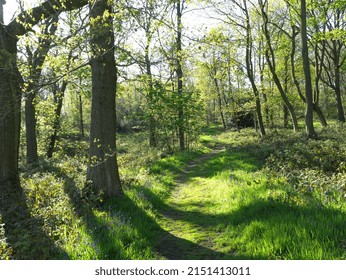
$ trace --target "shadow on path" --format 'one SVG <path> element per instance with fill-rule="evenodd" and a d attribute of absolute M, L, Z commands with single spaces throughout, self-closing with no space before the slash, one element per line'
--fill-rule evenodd
<path fill-rule="evenodd" d="M 109 213 L 111 217 L 113 213 L 123 213 L 127 221 L 131 220 L 131 226 L 135 228 L 138 234 L 139 239 L 146 244 L 141 244 L 143 248 L 149 246 L 154 253 L 154 259 L 170 259 L 174 260 L 181 259 L 229 259 L 231 256 L 205 248 L 187 240 L 175 236 L 161 228 L 153 218 L 152 218 L 125 194 L 122 198 L 112 199 L 99 207 L 99 210 Z M 85 199 L 74 183 L 73 180 L 65 175 L 65 190 L 72 202 L 76 213 L 84 222 L 92 239 L 98 248 L 98 259 L 128 259 L 129 257 L 124 251 L 124 242 L 135 242 L 132 240 L 120 240 L 120 242 L 114 242 L 114 232 L 100 219 L 93 214 L 92 206 L 83 202 Z M 130 218 L 127 213 L 132 213 Z M 151 236 L 147 236 L 149 231 Z"/>

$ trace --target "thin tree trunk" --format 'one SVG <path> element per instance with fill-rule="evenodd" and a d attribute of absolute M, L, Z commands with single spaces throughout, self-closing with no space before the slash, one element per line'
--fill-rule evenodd
<path fill-rule="evenodd" d="M 182 58 L 182 7 L 184 0 L 182 1 L 178 0 L 176 3 L 177 23 L 177 39 L 176 37 L 177 53 L 176 52 L 177 60 L 176 71 L 178 83 L 177 81 L 178 103 L 178 125 L 179 145 L 181 150 L 185 150 L 185 140 L 184 117 L 184 111 L 183 106 L 184 108 L 183 87 L 183 81 Z"/>
<path fill-rule="evenodd" d="M 156 147 L 157 145 L 156 133 L 155 130 L 156 124 L 153 112 L 154 93 L 153 80 L 151 68 L 151 63 L 149 55 L 149 49 L 151 41 L 151 35 L 147 33 L 147 43 L 145 49 L 145 55 L 146 71 L 148 86 L 148 91 L 149 113 L 149 145 L 152 147 Z"/>
<path fill-rule="evenodd" d="M 114 54 L 114 42 L 113 21 L 111 16 L 103 18 L 107 10 L 112 15 L 112 8 L 108 0 L 101 0 L 94 3 L 90 8 L 90 16 L 93 21 L 91 28 L 91 37 L 90 41 L 93 52 L 93 56 L 91 61 L 92 81 L 92 101 L 91 116 L 90 139 L 89 160 L 87 174 L 87 179 L 91 182 L 96 193 L 100 193 L 107 197 L 121 196 L 123 194 L 119 174 L 116 153 L 116 129 L 115 100 L 117 76 Z"/>
<path fill-rule="evenodd" d="M 57 89 L 54 93 L 54 98 L 56 107 L 55 110 L 53 125 L 53 132 L 50 137 L 50 140 L 47 152 L 47 156 L 48 158 L 52 158 L 57 139 L 58 134 L 60 130 L 61 125 L 60 124 L 61 112 L 63 104 L 64 97 L 65 91 L 67 87 L 67 81 L 63 81 L 63 83 L 60 89 Z"/>
<path fill-rule="evenodd" d="M 342 101 L 341 92 L 340 72 L 340 68 L 337 66 L 336 66 L 334 72 L 335 70 L 335 97 L 337 106 L 338 120 L 340 122 L 344 123 L 345 121 L 345 115 Z"/>
<path fill-rule="evenodd" d="M 78 96 L 79 98 L 79 113 L 80 129 L 81 136 L 83 139 L 85 135 L 84 130 L 84 124 L 83 111 L 83 107 L 82 96 L 80 92 Z"/>
<path fill-rule="evenodd" d="M 259 58 L 258 56 L 260 75 L 260 89 L 263 99 L 264 103 L 264 107 L 265 121 L 267 126 L 270 127 L 270 122 L 269 115 L 270 115 L 269 111 L 269 107 L 267 103 L 268 101 L 267 95 L 264 91 L 264 74 L 265 58 L 261 52 L 259 52 Z M 260 40 L 259 45 L 259 49 L 263 49 L 263 42 L 264 41 Z"/>
<path fill-rule="evenodd" d="M 283 101 L 289 112 L 292 120 L 293 125 L 293 129 L 294 131 L 298 131 L 298 123 L 296 115 L 293 107 L 286 94 L 286 93 L 283 88 L 279 78 L 276 72 L 275 59 L 274 51 L 272 47 L 271 40 L 268 28 L 268 16 L 266 10 L 268 2 L 266 0 L 263 4 L 263 0 L 259 0 L 259 2 L 261 6 L 261 11 L 264 24 L 263 25 L 263 31 L 266 41 L 267 44 L 265 52 L 267 62 L 275 84 L 283 100 Z"/>
<path fill-rule="evenodd" d="M 223 112 L 222 103 L 221 95 L 219 85 L 216 77 L 213 78 L 215 86 L 217 92 L 218 100 L 218 104 L 221 118 L 224 130 L 226 130 L 226 124 Z"/>
<path fill-rule="evenodd" d="M 35 96 L 37 95 L 30 91 L 35 90 L 30 88 L 28 89 L 29 95 L 26 97 L 25 102 L 25 115 L 26 135 L 26 139 L 27 163 L 32 163 L 37 161 L 38 159 L 37 147 L 36 128 L 36 115 Z"/>
<path fill-rule="evenodd" d="M 306 16 L 307 18 L 306 9 L 306 0 L 301 0 L 301 31 L 302 49 L 303 67 L 305 79 L 305 88 L 306 108 L 305 119 L 306 131 L 309 138 L 315 137 L 315 133 L 313 121 L 313 93 L 311 77 L 309 57 L 307 38 L 307 29 Z"/>
<path fill-rule="evenodd" d="M 266 133 L 263 121 L 262 111 L 260 98 L 258 89 L 256 85 L 254 77 L 254 73 L 252 57 L 252 47 L 253 49 L 252 38 L 250 20 L 250 18 L 245 0 L 243 1 L 246 15 L 246 63 L 247 75 L 250 81 L 253 93 L 255 98 L 256 110 L 257 117 L 258 123 L 260 129 L 260 133 L 262 137 L 266 135 Z"/>
<path fill-rule="evenodd" d="M 38 85 L 42 70 L 43 65 L 51 45 L 52 40 L 46 36 L 53 36 L 56 32 L 57 29 L 58 15 L 56 14 L 46 21 L 46 26 L 44 32 L 43 37 L 39 39 L 39 46 L 33 54 L 31 50 L 28 46 L 27 49 L 28 59 L 30 66 L 30 78 L 28 82 L 27 95 L 25 101 L 25 117 L 27 149 L 27 162 L 30 163 L 36 162 L 38 159 L 37 145 L 36 128 L 36 106 L 35 101 L 38 89 Z"/>
<path fill-rule="evenodd" d="M 293 82 L 295 85 L 299 96 L 303 103 L 306 104 L 306 99 L 302 92 L 299 82 L 296 76 L 295 65 L 295 59 L 294 61 L 296 45 L 295 38 L 297 34 L 295 30 L 295 26 L 292 26 L 292 37 L 291 58 L 291 71 Z M 322 126 L 325 127 L 327 126 L 327 122 L 325 117 L 317 101 L 313 103 L 313 109 L 317 115 Z"/>

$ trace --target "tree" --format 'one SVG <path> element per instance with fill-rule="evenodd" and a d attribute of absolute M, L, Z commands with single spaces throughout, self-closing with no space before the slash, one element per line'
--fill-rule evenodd
<path fill-rule="evenodd" d="M 309 138 L 315 137 L 315 133 L 313 121 L 313 93 L 311 75 L 310 69 L 309 54 L 307 38 L 307 25 L 306 20 L 307 16 L 306 11 L 306 0 L 301 0 L 300 14 L 301 18 L 301 30 L 302 52 L 303 64 L 305 80 L 305 88 L 306 106 L 305 119 L 306 131 Z"/>
<path fill-rule="evenodd" d="M 139 66 L 143 68 L 145 89 L 145 95 L 148 105 L 148 110 L 147 115 L 149 127 L 149 142 L 150 146 L 155 147 L 158 145 L 157 132 L 158 120 L 155 119 L 155 112 L 154 99 L 155 95 L 154 88 L 154 77 L 152 69 L 153 64 L 157 64 L 153 61 L 152 54 L 153 54 L 152 47 L 155 34 L 158 30 L 164 20 L 169 5 L 170 4 L 164 1 L 150 0 L 151 1 L 144 0 L 136 1 L 128 9 L 131 15 L 135 20 L 139 28 L 143 31 L 145 36 L 143 46 L 144 58 L 139 60 Z"/>
<path fill-rule="evenodd" d="M 91 24 L 90 29 L 91 38 L 90 39 L 91 47 L 93 51 L 91 61 L 92 83 L 92 102 L 91 117 L 89 158 L 87 174 L 87 179 L 90 180 L 96 193 L 103 193 L 104 197 L 122 196 L 122 190 L 118 170 L 116 154 L 116 131 L 115 98 L 117 77 L 114 53 L 114 44 L 113 13 L 112 6 L 108 0 L 101 0 L 94 3 L 90 8 L 90 20 Z"/>
<path fill-rule="evenodd" d="M 63 77 L 61 84 L 57 81 L 53 82 L 52 87 L 51 85 L 52 90 L 55 109 L 53 123 L 53 131 L 50 136 L 49 139 L 49 143 L 47 151 L 47 156 L 48 158 L 52 158 L 58 135 L 61 125 L 61 120 L 60 122 L 62 108 L 66 89 L 68 85 L 68 81 L 66 77 L 64 79 Z M 67 58 L 66 65 L 66 71 L 68 72 L 71 64 L 72 56 L 72 50 L 70 50 L 70 51 Z M 56 79 L 55 75 L 56 69 L 55 70 L 53 66 L 53 79 Z"/>
<path fill-rule="evenodd" d="M 182 60 L 183 56 L 182 49 L 182 14 L 184 7 L 185 0 L 177 0 L 175 4 L 176 6 L 177 25 L 176 28 L 176 70 L 177 80 L 178 114 L 178 130 L 180 150 L 185 150 L 185 142 L 184 119 L 184 107 L 183 84 L 183 75 Z"/>
<path fill-rule="evenodd" d="M 263 22 L 263 33 L 265 37 L 266 42 L 266 46 L 265 53 L 266 59 L 275 84 L 279 92 L 286 107 L 290 114 L 292 120 L 293 126 L 293 130 L 296 131 L 298 130 L 298 122 L 294 108 L 291 103 L 287 96 L 287 94 L 284 89 L 277 73 L 275 55 L 274 49 L 272 43 L 271 35 L 269 29 L 268 5 L 268 0 L 257 0 L 260 6 L 260 10 Z"/>
<path fill-rule="evenodd" d="M 325 59 L 321 62 L 325 70 L 322 79 L 323 82 L 334 91 L 337 110 L 337 117 L 338 121 L 343 123 L 346 121 L 345 116 L 344 108 L 342 100 L 342 70 L 344 63 L 346 60 L 346 52 L 345 43 L 342 37 L 342 31 L 345 31 L 346 23 L 345 17 L 346 15 L 345 9 L 346 5 L 343 1 L 328 1 L 327 6 L 323 14 L 324 14 L 327 19 L 326 25 L 327 29 L 323 35 L 322 41 L 323 41 L 325 48 Z"/>
<path fill-rule="evenodd" d="M 34 8 L 29 11 L 25 11 L 20 14 L 12 21 L 7 25 L 3 25 L 3 7 L 4 1 L 0 2 L 0 61 L 1 68 L 0 69 L 0 156 L 0 183 L 7 182 L 16 184 L 18 177 L 18 162 L 19 150 L 20 128 L 21 96 L 20 86 L 21 80 L 17 65 L 17 45 L 18 37 L 25 34 L 36 24 L 54 14 L 58 14 L 64 11 L 72 10 L 83 6 L 87 4 L 88 0 L 49 0 Z"/>
<path fill-rule="evenodd" d="M 246 2 L 246 0 L 243 0 L 244 7 L 243 8 L 246 17 L 245 18 L 246 22 L 245 26 L 246 34 L 246 64 L 247 74 L 250 81 L 253 92 L 255 98 L 256 106 L 257 119 L 259 124 L 261 136 L 265 136 L 266 133 L 263 121 L 261 105 L 260 96 L 258 88 L 255 82 L 255 77 L 252 51 L 253 53 L 253 45 L 252 34 L 251 30 L 252 30 L 250 22 L 250 17 L 248 9 Z"/>
<path fill-rule="evenodd" d="M 34 50 L 28 45 L 26 45 L 26 51 L 28 58 L 29 76 L 25 90 L 26 91 L 25 100 L 25 118 L 26 132 L 27 162 L 30 163 L 36 162 L 38 158 L 37 146 L 36 127 L 36 99 L 37 93 L 39 89 L 39 83 L 43 65 L 44 63 L 52 42 L 51 36 L 54 35 L 57 29 L 58 16 L 53 14 L 53 17 L 47 19 L 44 29 L 43 34 L 39 37 L 38 42 L 38 47 Z"/>
<path fill-rule="evenodd" d="M 260 130 L 260 133 L 263 137 L 266 133 L 263 121 L 261 100 L 259 88 L 256 83 L 256 70 L 255 72 L 256 64 L 254 42 L 254 37 L 259 34 L 254 34 L 254 25 L 251 16 L 251 8 L 248 7 L 248 1 L 244 0 L 240 1 L 232 0 L 230 5 L 228 2 L 225 8 L 224 3 L 220 3 L 217 1 L 213 4 L 219 14 L 223 15 L 226 19 L 224 21 L 227 25 L 231 26 L 231 30 L 236 30 L 229 37 L 239 37 L 242 39 L 238 39 L 240 48 L 244 48 L 246 50 L 238 52 L 241 54 L 237 59 L 238 69 L 243 69 L 250 83 L 253 96 L 254 96 L 257 119 Z M 244 53 L 246 57 L 243 57 L 242 53 Z M 240 75 L 239 72 L 234 75 Z M 246 45 L 242 45 L 244 41 Z"/>

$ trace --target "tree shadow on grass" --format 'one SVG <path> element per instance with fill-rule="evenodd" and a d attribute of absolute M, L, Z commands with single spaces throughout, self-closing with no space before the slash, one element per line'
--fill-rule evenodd
<path fill-rule="evenodd" d="M 143 190 L 152 201 L 156 201 L 164 209 L 162 214 L 171 220 L 173 225 L 177 221 L 187 223 L 192 226 L 216 233 L 217 238 L 224 247 L 230 248 L 229 253 L 234 258 L 247 259 L 251 258 L 262 259 L 344 259 L 346 255 L 346 215 L 345 211 L 334 209 L 322 203 L 317 199 L 307 194 L 303 195 L 304 202 L 297 203 L 296 198 L 290 196 L 290 192 L 285 190 L 283 186 L 277 185 L 270 185 L 271 189 L 284 191 L 285 195 L 279 197 L 255 198 L 250 202 L 241 204 L 231 212 L 219 214 L 208 214 L 197 210 L 189 211 L 183 209 L 204 208 L 203 202 L 199 205 L 194 202 L 183 205 L 179 203 L 163 206 L 165 204 L 147 188 Z M 197 177 L 209 178 L 224 170 L 234 171 L 239 170 L 250 173 L 260 170 L 262 166 L 250 152 L 257 150 L 256 145 L 250 147 L 234 148 L 218 153 L 190 168 L 178 181 L 179 185 L 187 183 Z M 248 251 L 251 246 L 255 248 L 253 253 Z M 248 247 L 246 243 L 256 244 Z M 175 190 L 173 185 L 171 191 Z"/>
<path fill-rule="evenodd" d="M 83 203 L 84 199 L 79 190 L 74 183 L 72 179 L 65 176 L 65 191 L 70 198 L 76 213 L 84 222 L 91 237 L 99 250 L 98 258 L 103 259 L 129 259 L 130 257 L 124 250 L 135 242 L 138 249 L 144 252 L 148 249 L 152 252 L 149 257 L 152 259 L 170 259 L 174 260 L 181 259 L 231 259 L 235 258 L 231 255 L 215 251 L 192 242 L 175 236 L 160 227 L 160 225 L 141 208 L 126 194 L 122 198 L 112 199 L 97 209 L 107 213 L 111 216 L 116 216 L 123 215 L 126 223 L 130 224 L 138 236 L 124 236 L 120 234 L 117 236 L 107 224 L 94 214 L 92 207 Z M 140 259 L 145 258 L 144 254 Z"/>
<path fill-rule="evenodd" d="M 5 252 L 0 252 L 0 257 L 4 254 L 11 259 L 16 259 L 21 260 L 28 259 L 32 260 L 47 259 L 64 259 L 68 257 L 65 252 L 55 244 L 54 240 L 45 233 L 43 229 L 43 222 L 35 218 L 31 215 L 26 203 L 26 196 L 18 182 L 16 185 L 0 185 L 0 215 L 4 224 L 5 234 L 6 240 L 9 245 Z"/>
<path fill-rule="evenodd" d="M 230 248 L 229 253 L 224 255 L 231 259 L 344 259 L 346 255 L 346 213 L 340 210 L 316 204 L 298 206 L 293 202 L 269 199 L 257 199 L 250 203 L 242 206 L 231 212 L 220 214 L 209 214 L 196 211 L 189 211 L 167 206 L 164 215 L 168 214 L 173 223 L 177 221 L 183 221 L 197 227 L 206 229 L 206 231 L 216 232 L 220 241 L 224 247 Z M 242 249 L 247 243 L 251 243 L 256 249 L 253 253 Z M 244 244 L 240 246 L 231 243 L 236 239 Z M 146 192 L 149 197 L 155 196 L 148 188 Z M 261 248 L 267 248 L 261 252 Z"/>

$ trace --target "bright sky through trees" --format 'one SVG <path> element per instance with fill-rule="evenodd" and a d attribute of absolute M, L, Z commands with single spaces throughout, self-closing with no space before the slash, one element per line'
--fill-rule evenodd
<path fill-rule="evenodd" d="M 184 24 L 192 28 L 197 30 L 201 30 L 200 27 L 202 25 L 208 29 L 216 25 L 217 20 L 208 18 L 208 15 L 203 10 L 199 10 L 197 6 L 193 5 L 189 6 L 189 8 L 194 11 L 189 11 L 184 18 Z M 5 24 L 8 24 L 14 16 L 17 11 L 18 11 L 19 7 L 18 0 L 7 0 L 4 6 L 4 20 Z M 42 1 L 38 0 L 25 0 L 24 3 L 25 7 L 30 7 L 35 6 Z"/>

